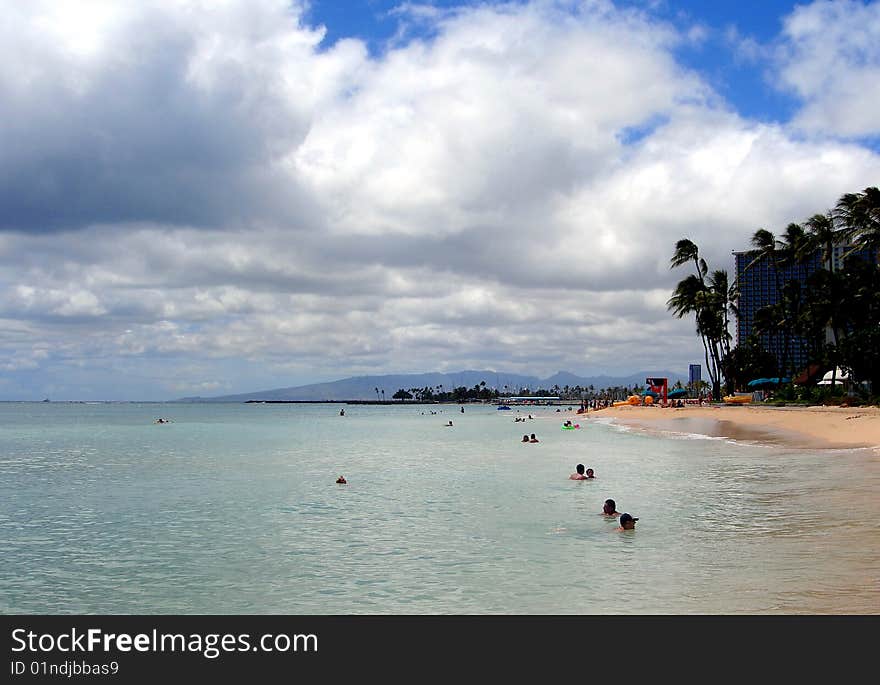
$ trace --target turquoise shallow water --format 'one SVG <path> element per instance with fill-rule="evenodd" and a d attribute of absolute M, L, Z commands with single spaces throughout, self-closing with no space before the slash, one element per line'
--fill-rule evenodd
<path fill-rule="evenodd" d="M 576 418 L 585 428 L 564 432 L 559 425 L 569 415 L 533 408 L 534 421 L 514 423 L 516 412 L 469 406 L 462 415 L 457 406 L 433 407 L 348 406 L 342 418 L 337 405 L 0 403 L 0 613 L 274 613 L 278 614 L 695 613 L 880 613 L 880 457 L 869 450 L 797 450 L 686 436 L 659 437 L 621 429 L 600 420 Z M 608 496 L 640 520 L 634 533 L 615 533 L 616 522 L 599 515 Z M 595 481 L 576 482 L 566 479 L 579 461 L 596 470 Z M 521 444 L 525 432 L 538 434 L 540 444 Z M 158 416 L 172 417 L 174 424 L 154 425 Z M 346 487 L 333 483 L 341 473 L 350 481 Z"/>

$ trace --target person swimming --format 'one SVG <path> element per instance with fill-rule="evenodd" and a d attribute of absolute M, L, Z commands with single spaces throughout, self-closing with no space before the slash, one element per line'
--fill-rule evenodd
<path fill-rule="evenodd" d="M 592 468 L 588 468 L 587 470 L 586 468 L 586 476 L 584 476 L 588 479 L 593 479 L 595 478 L 594 471 Z"/>
<path fill-rule="evenodd" d="M 528 435 L 524 434 L 521 442 L 526 443 L 527 443 L 530 441 Z"/>
<path fill-rule="evenodd" d="M 343 475 L 342 477 L 341 474 L 336 481 L 337 484 L 347 484 L 347 482 Z"/>
<path fill-rule="evenodd" d="M 453 427 L 453 423 L 450 419 L 446 425 L 446 427 Z"/>
<path fill-rule="evenodd" d="M 576 464 L 576 473 L 571 474 L 568 479 L 575 480 L 584 480 L 588 478 L 584 473 L 584 464 Z"/>
<path fill-rule="evenodd" d="M 539 441 L 534 433 L 532 433 L 529 440 L 530 443 L 538 443 Z"/>
<path fill-rule="evenodd" d="M 603 515 L 607 517 L 615 517 L 620 515 L 620 512 L 616 512 L 616 502 L 612 499 L 606 499 L 603 508 Z"/>
<path fill-rule="evenodd" d="M 616 531 L 626 531 L 635 529 L 635 522 L 640 519 L 637 517 L 632 517 L 629 513 L 625 513 L 620 516 L 620 526 Z"/>

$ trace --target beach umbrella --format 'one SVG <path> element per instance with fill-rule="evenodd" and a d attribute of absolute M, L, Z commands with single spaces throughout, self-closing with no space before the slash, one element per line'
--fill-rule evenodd
<path fill-rule="evenodd" d="M 667 397 L 671 399 L 676 399 L 688 396 L 688 390 L 683 388 L 679 389 L 675 389 L 671 390 L 667 393 Z"/>
<path fill-rule="evenodd" d="M 755 379 L 747 383 L 747 387 L 752 388 L 757 388 L 789 383 L 792 379 L 785 377 L 782 378 L 778 377 L 772 378 L 761 378 Z"/>
<path fill-rule="evenodd" d="M 655 399 L 659 398 L 659 394 L 651 390 L 646 390 L 641 394 L 644 396 L 650 396 Z"/>

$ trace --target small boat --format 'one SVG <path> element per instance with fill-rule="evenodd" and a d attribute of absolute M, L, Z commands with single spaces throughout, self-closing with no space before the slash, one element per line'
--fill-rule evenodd
<path fill-rule="evenodd" d="M 729 404 L 747 404 L 752 402 L 753 398 L 752 393 L 736 393 L 736 394 L 723 397 L 723 402 Z"/>

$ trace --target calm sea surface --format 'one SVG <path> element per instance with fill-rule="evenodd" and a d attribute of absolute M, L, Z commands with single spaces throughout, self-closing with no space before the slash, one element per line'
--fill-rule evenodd
<path fill-rule="evenodd" d="M 442 614 L 531 613 L 880 613 L 880 456 L 867 450 L 798 450 L 687 436 L 658 437 L 624 430 L 596 419 L 579 419 L 582 430 L 561 431 L 565 415 L 546 408 L 512 411 L 459 406 L 429 407 L 347 406 L 345 418 L 338 415 L 341 405 L 0 403 L 0 613 L 110 613 Z M 640 520 L 636 532 L 614 533 L 617 522 L 598 515 L 608 497 Z M 579 461 L 597 472 L 594 482 L 567 481 Z M 522 434 L 535 432 L 540 444 L 521 444 Z M 174 420 L 166 426 L 152 423 L 160 415 Z M 530 410 L 536 420 L 515 423 Z M 333 483 L 343 473 L 350 485 Z"/>

